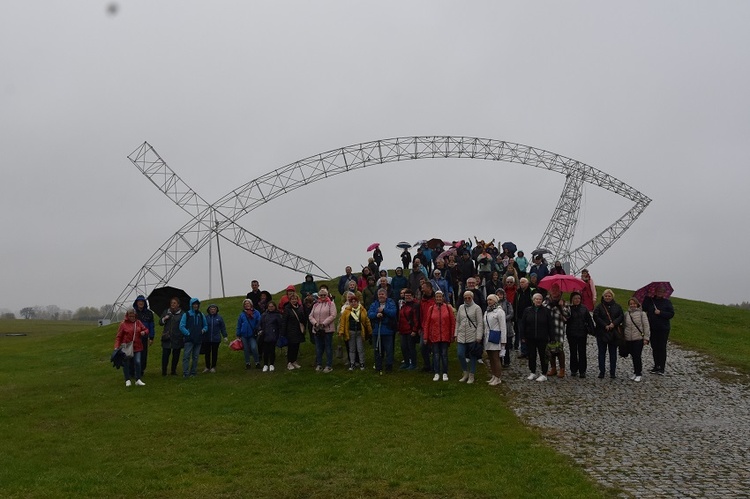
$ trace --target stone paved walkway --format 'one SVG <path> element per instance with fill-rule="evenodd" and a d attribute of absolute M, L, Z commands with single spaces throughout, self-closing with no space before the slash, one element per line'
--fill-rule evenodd
<path fill-rule="evenodd" d="M 587 378 L 557 378 L 542 382 L 525 380 L 529 372 L 526 359 L 512 359 L 512 365 L 503 372 L 503 386 L 511 395 L 512 408 L 521 419 L 544 430 L 552 446 L 570 456 L 603 485 L 620 490 L 622 497 L 750 497 L 750 385 L 746 376 L 718 368 L 702 356 L 669 344 L 667 375 L 659 376 L 646 373 L 653 366 L 650 347 L 644 348 L 644 374 L 642 383 L 631 382 L 632 360 L 618 358 L 617 379 L 598 379 L 596 344 L 589 339 Z"/>

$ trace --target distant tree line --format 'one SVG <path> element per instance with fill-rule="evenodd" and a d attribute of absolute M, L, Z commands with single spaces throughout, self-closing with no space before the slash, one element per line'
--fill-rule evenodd
<path fill-rule="evenodd" d="M 108 315 L 112 308 L 112 305 L 104 305 L 97 308 L 88 306 L 78 308 L 75 312 L 63 309 L 56 305 L 38 306 L 23 307 L 19 312 L 20 317 L 27 319 L 50 320 L 96 321 Z M 3 319 L 16 319 L 16 314 L 4 310 L 0 317 Z M 120 320 L 123 314 L 116 314 L 113 320 Z"/>
<path fill-rule="evenodd" d="M 744 301 L 742 303 L 738 304 L 730 304 L 729 306 L 743 309 L 750 310 L 750 302 Z"/>

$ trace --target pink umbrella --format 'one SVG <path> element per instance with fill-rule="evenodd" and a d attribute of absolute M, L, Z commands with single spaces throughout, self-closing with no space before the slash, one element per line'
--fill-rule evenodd
<path fill-rule="evenodd" d="M 557 284 L 562 292 L 566 292 L 579 291 L 588 285 L 583 280 L 571 275 L 565 275 L 557 274 L 559 275 L 545 276 L 539 283 L 539 287 L 548 290 L 550 290 L 554 284 Z"/>
<path fill-rule="evenodd" d="M 449 255 L 453 254 L 454 256 L 457 252 L 456 248 L 453 248 L 453 247 L 439 254 L 437 258 L 440 259 L 447 259 Z"/>
<path fill-rule="evenodd" d="M 664 287 L 665 291 L 664 298 L 669 298 L 673 292 L 673 288 L 670 282 L 664 281 L 655 281 L 639 289 L 635 292 L 633 296 L 641 303 L 643 303 L 644 298 L 648 296 L 651 297 L 655 296 L 656 289 L 660 287 Z"/>
<path fill-rule="evenodd" d="M 375 242 L 368 246 L 366 251 L 368 252 L 372 251 L 380 246 L 380 243 L 376 242 Z"/>

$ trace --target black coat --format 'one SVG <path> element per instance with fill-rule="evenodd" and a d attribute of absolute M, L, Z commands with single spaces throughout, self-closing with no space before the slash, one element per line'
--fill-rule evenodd
<path fill-rule="evenodd" d="M 616 342 L 615 330 L 617 326 L 622 326 L 624 319 L 624 315 L 622 307 L 613 300 L 608 303 L 603 299 L 595 308 L 593 312 L 593 317 L 595 325 L 595 333 L 597 337 L 608 343 Z M 606 331 L 605 327 L 611 323 L 616 327 L 610 331 Z"/>
<path fill-rule="evenodd" d="M 519 331 L 522 338 L 529 339 L 539 342 L 554 342 L 554 332 L 553 321 L 550 310 L 543 306 L 531 306 L 525 310 L 519 326 Z"/>
<path fill-rule="evenodd" d="M 307 323 L 307 316 L 302 305 L 295 308 L 290 305 L 286 306 L 282 317 L 281 330 L 281 335 L 287 338 L 289 343 L 301 343 L 305 341 L 305 336 L 300 327 L 300 323 L 305 327 Z"/>
<path fill-rule="evenodd" d="M 587 336 L 587 334 L 593 334 L 594 330 L 594 324 L 591 315 L 583 305 L 573 305 L 570 307 L 571 313 L 566 323 L 566 334 L 568 338 L 582 338 Z"/>

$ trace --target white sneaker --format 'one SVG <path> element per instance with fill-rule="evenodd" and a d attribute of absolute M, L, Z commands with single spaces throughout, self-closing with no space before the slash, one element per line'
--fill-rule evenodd
<path fill-rule="evenodd" d="M 293 368 L 300 369 L 302 367 L 299 363 L 295 362 L 291 364 L 295 367 Z"/>
<path fill-rule="evenodd" d="M 267 372 L 269 371 L 269 367 L 268 365 L 264 365 L 262 369 L 262 372 Z"/>
<path fill-rule="evenodd" d="M 130 387 L 132 385 L 131 380 L 126 380 L 125 385 L 126 387 Z"/>
<path fill-rule="evenodd" d="M 315 371 L 317 372 L 321 372 L 322 370 L 322 366 L 318 365 L 317 367 L 316 365 Z"/>
<path fill-rule="evenodd" d="M 216 373 L 216 369 L 215 368 L 211 368 L 209 372 L 212 373 Z"/>
<path fill-rule="evenodd" d="M 502 383 L 500 378 L 495 378 L 490 384 L 490 386 L 496 386 Z"/>
<path fill-rule="evenodd" d="M 481 359 L 477 359 L 477 363 L 480 364 L 484 364 L 483 359 L 479 358 Z"/>
<path fill-rule="evenodd" d="M 449 379 L 447 374 L 445 372 L 442 376 L 442 380 L 444 381 L 448 381 Z"/>
<path fill-rule="evenodd" d="M 135 382 L 136 387 L 137 386 L 145 386 L 146 384 L 144 382 L 139 379 Z"/>
<path fill-rule="evenodd" d="M 205 369 L 201 372 L 206 373 L 210 372 L 210 369 L 208 368 L 204 368 Z"/>
<path fill-rule="evenodd" d="M 463 371 L 463 375 L 461 379 L 459 379 L 459 382 L 464 382 L 468 380 L 469 378 L 469 374 L 467 371 Z"/>
<path fill-rule="evenodd" d="M 536 377 L 536 381 L 539 382 L 547 381 L 547 377 L 544 375 L 540 375 L 537 379 Z"/>
<path fill-rule="evenodd" d="M 329 373 L 333 371 L 334 370 L 330 367 L 326 366 L 323 370 L 323 373 Z"/>
<path fill-rule="evenodd" d="M 269 369 L 270 372 L 274 372 L 275 370 L 275 365 L 271 365 L 270 364 Z"/>
<path fill-rule="evenodd" d="M 497 378 L 494 375 L 490 378 L 491 379 L 486 382 L 491 385 Z"/>
<path fill-rule="evenodd" d="M 287 369 L 290 370 L 290 371 L 295 369 L 294 365 L 292 363 L 288 363 L 287 365 Z"/>
<path fill-rule="evenodd" d="M 633 379 L 633 381 L 637 382 L 641 382 L 642 378 L 641 376 L 635 376 Z"/>
<path fill-rule="evenodd" d="M 469 384 L 473 384 L 475 380 L 475 378 L 474 374 L 469 374 L 469 375 L 468 379 L 466 383 Z"/>
<path fill-rule="evenodd" d="M 536 373 L 530 373 L 528 377 L 526 378 L 529 380 L 535 380 L 537 377 Z"/>
<path fill-rule="evenodd" d="M 439 381 L 440 377 L 440 375 L 438 374 L 434 374 L 433 379 L 433 381 Z M 128 386 L 130 385 L 125 385 Z"/>
<path fill-rule="evenodd" d="M 636 377 L 636 375 L 634 374 L 632 375 L 631 375 L 629 379 L 632 381 L 634 381 Z"/>

